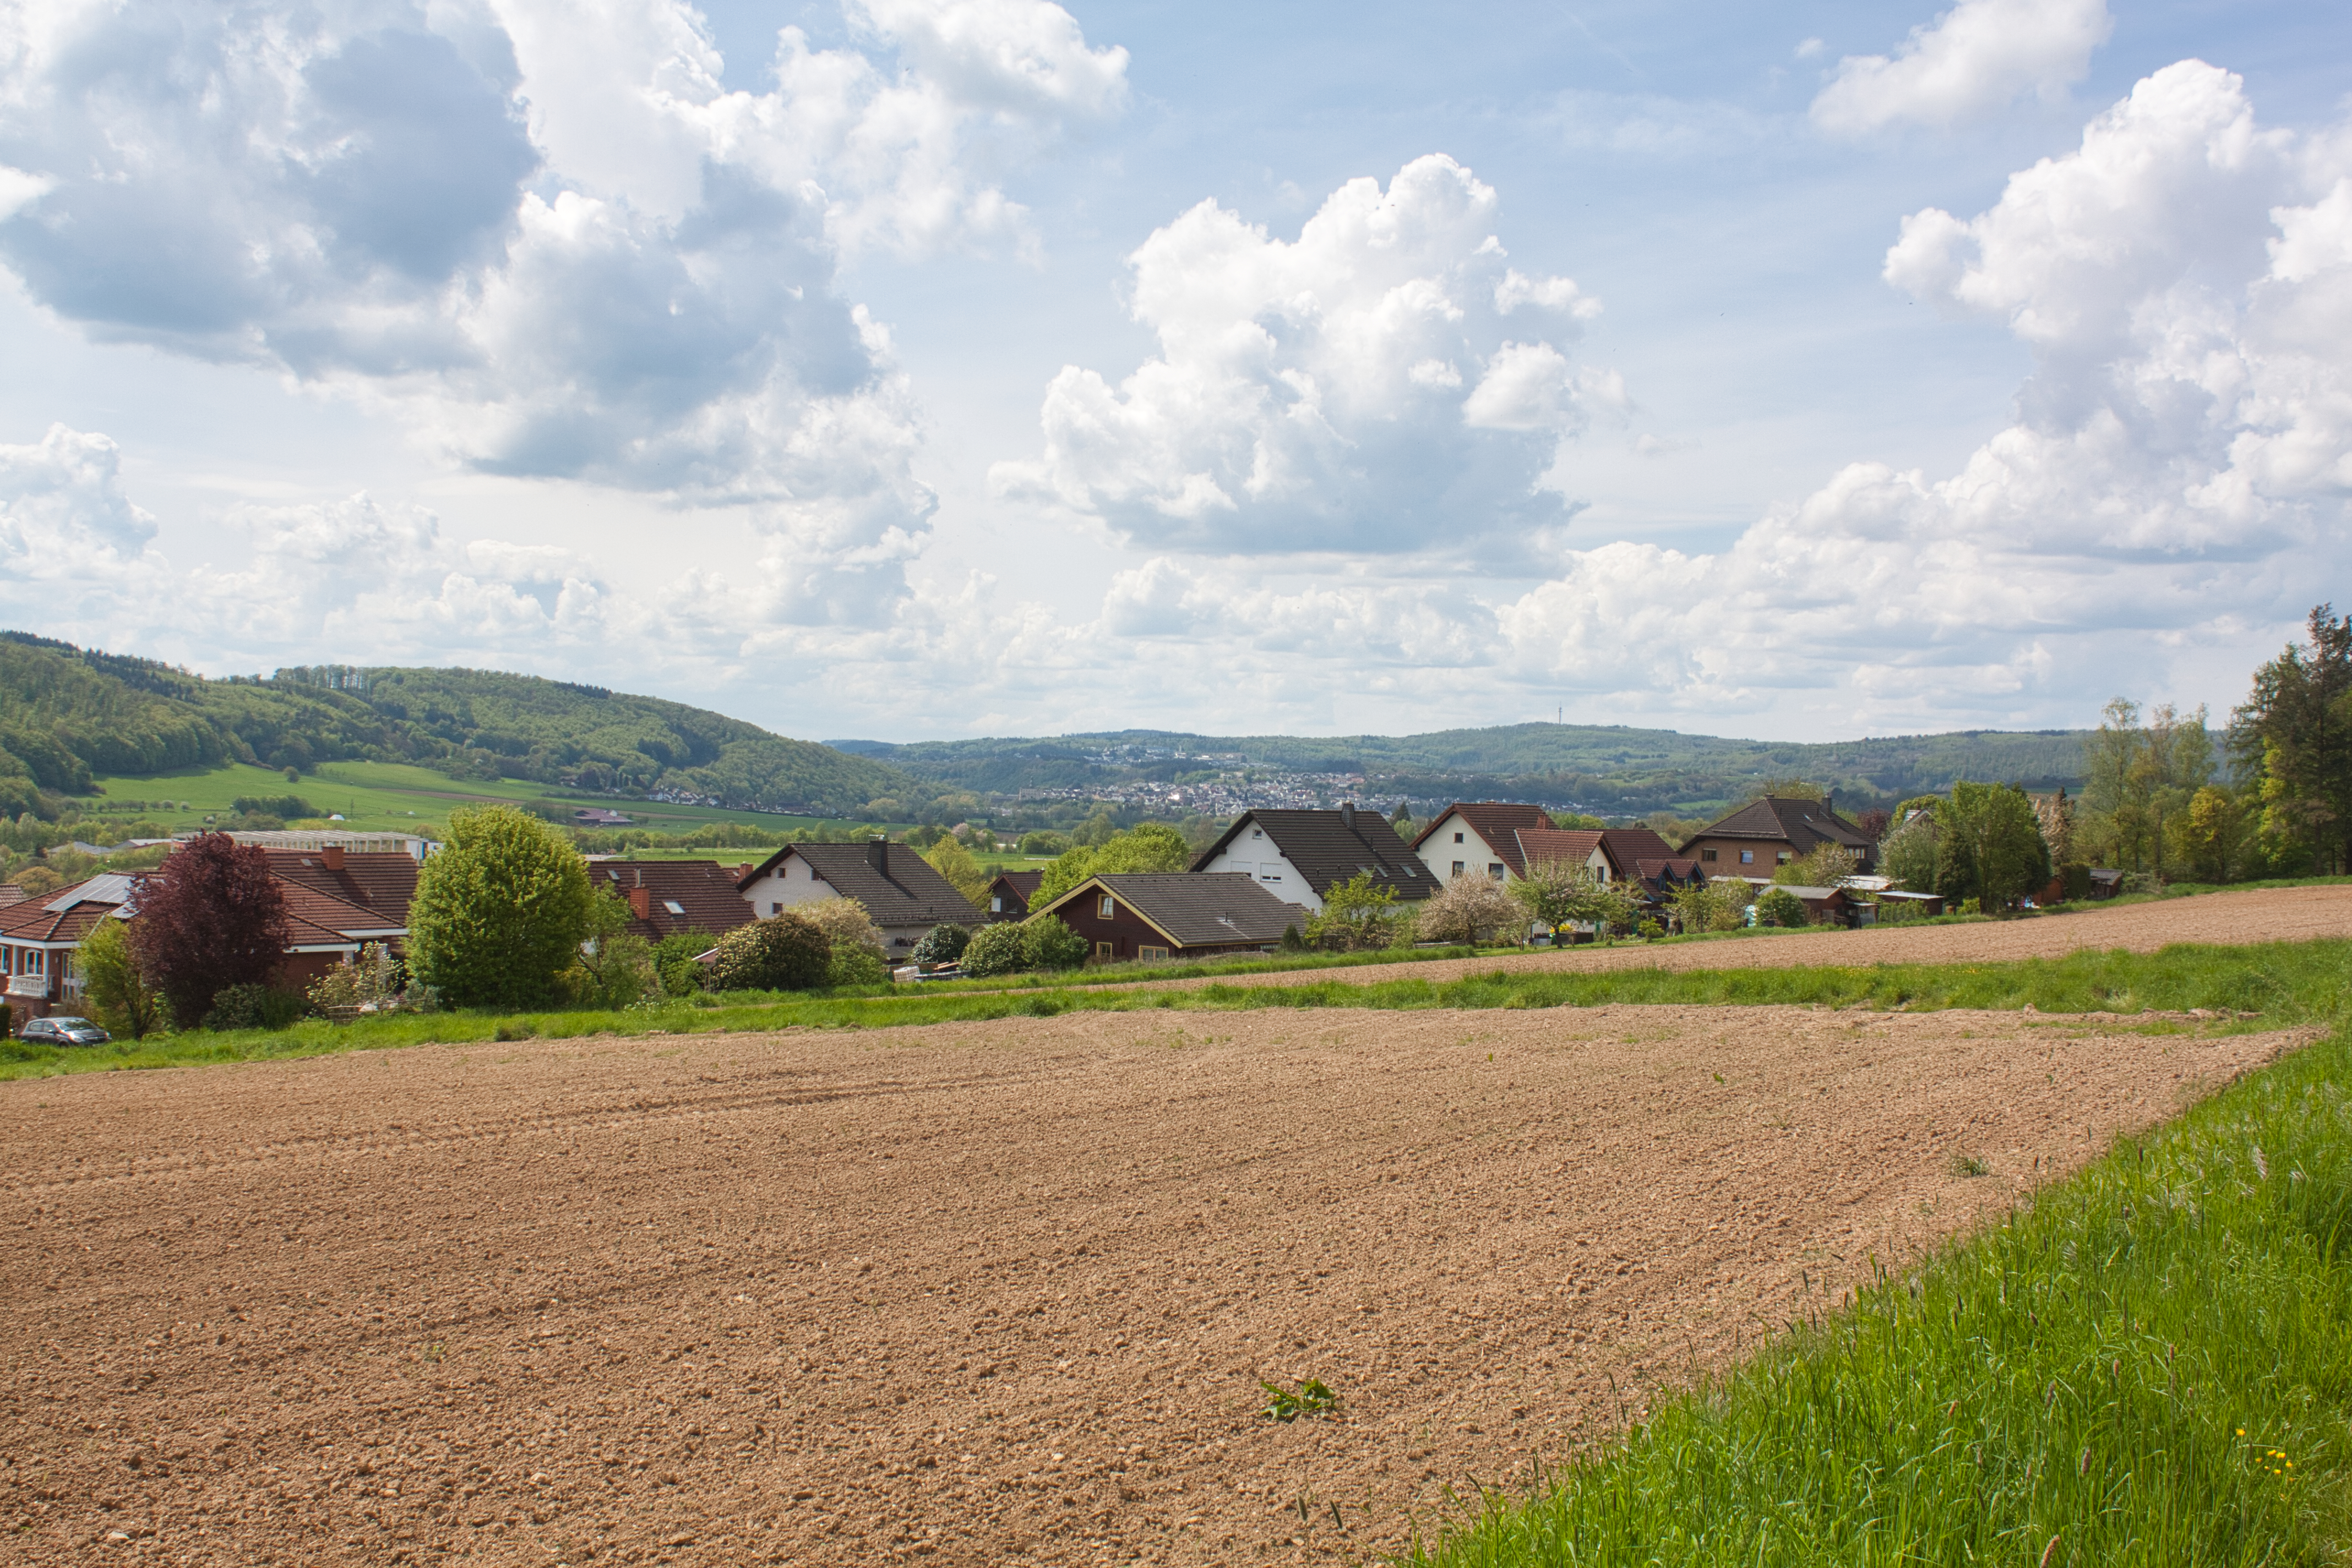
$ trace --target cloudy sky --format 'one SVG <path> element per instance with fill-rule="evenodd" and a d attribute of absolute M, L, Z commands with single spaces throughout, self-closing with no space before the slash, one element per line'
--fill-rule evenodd
<path fill-rule="evenodd" d="M 1330 733 L 1570 718 L 1787 739 L 2090 722 L 2110 695 L 2228 706 L 2352 558 L 2352 33 L 2329 4 L 1964 0 L 1956 5 L 1257 5 L 1005 0 L 0 0 L 0 623 L 226 674 L 315 662 L 469 664 L 591 680 L 713 706 L 798 735 L 910 738 L 1137 726 Z"/>

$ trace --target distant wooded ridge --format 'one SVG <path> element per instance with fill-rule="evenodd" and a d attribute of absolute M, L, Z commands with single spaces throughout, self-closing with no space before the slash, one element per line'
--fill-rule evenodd
<path fill-rule="evenodd" d="M 514 778 L 574 786 L 587 792 L 662 796 L 754 810 L 856 816 L 874 799 L 922 794 L 897 769 L 684 704 L 529 676 L 457 668 L 335 666 L 282 668 L 269 677 L 205 678 L 175 667 L 13 631 L 0 633 L 0 810 L 41 810 L 37 796 L 87 795 L 96 774 L 140 775 L 243 762 L 308 772 L 318 763 L 348 759 L 425 763 L 459 778 Z"/>
<path fill-rule="evenodd" d="M 1818 743 L 1755 742 L 1614 726 L 1528 723 L 1402 736 L 1221 736 L 1162 731 L 1122 731 L 1056 736 L 897 743 L 861 740 L 830 741 L 835 749 L 887 763 L 934 786 L 998 794 L 1181 782 L 1234 767 L 1302 773 L 1362 774 L 1369 793 L 1401 795 L 1418 800 L 1498 795 L 1630 815 L 1706 805 L 1738 798 L 1762 780 L 1797 778 L 1833 790 L 1857 808 L 1947 789 L 1956 778 L 2021 783 L 2036 789 L 2080 786 L 2086 731 L 1976 731 Z"/>

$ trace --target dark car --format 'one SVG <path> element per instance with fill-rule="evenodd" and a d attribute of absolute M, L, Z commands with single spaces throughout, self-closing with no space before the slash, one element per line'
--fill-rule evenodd
<path fill-rule="evenodd" d="M 31 1019 L 24 1026 L 19 1035 L 24 1041 L 61 1045 L 84 1046 L 109 1043 L 111 1037 L 107 1031 L 90 1020 L 77 1016 L 62 1016 Z"/>

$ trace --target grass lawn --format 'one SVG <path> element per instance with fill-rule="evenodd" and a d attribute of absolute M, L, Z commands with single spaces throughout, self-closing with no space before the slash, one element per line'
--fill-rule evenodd
<path fill-rule="evenodd" d="M 2016 1009 L 2031 1005 L 2046 1013 L 2212 1010 L 2253 1015 L 2268 1025 L 2335 1018 L 2352 972 L 2352 941 L 2245 946 L 2171 946 L 2153 954 L 2081 952 L 2061 958 L 1990 963 L 1542 973 L 1496 972 L 1446 983 L 1408 979 L 1254 986 L 1239 981 L 1192 989 L 1042 987 L 1029 991 L 875 988 L 856 994 L 707 995 L 625 1010 L 502 1016 L 466 1012 L 369 1019 L 344 1025 L 308 1019 L 283 1031 L 192 1032 L 93 1048 L 0 1042 L 0 1079 L 270 1058 L 500 1038 L 648 1035 L 804 1027 L 871 1028 L 1088 1011 L 1371 1008 L 1529 1008 L 1621 1003 Z"/>
<path fill-rule="evenodd" d="M 298 795 L 325 814 L 341 813 L 353 831 L 411 832 L 445 826 L 450 811 L 459 805 L 508 802 L 557 805 L 567 813 L 588 805 L 619 810 L 631 816 L 636 826 L 667 834 L 685 833 L 701 826 L 740 822 L 771 831 L 820 826 L 845 833 L 857 824 L 598 796 L 525 781 L 458 781 L 429 769 L 410 764 L 347 761 L 325 763 L 290 784 L 280 771 L 242 763 L 134 777 L 110 776 L 97 780 L 106 794 L 79 801 L 86 814 L 93 813 L 83 836 L 111 822 L 152 821 L 173 832 L 202 827 L 205 816 L 226 816 L 236 797 Z M 127 802 L 169 803 L 171 810 L 122 811 Z"/>

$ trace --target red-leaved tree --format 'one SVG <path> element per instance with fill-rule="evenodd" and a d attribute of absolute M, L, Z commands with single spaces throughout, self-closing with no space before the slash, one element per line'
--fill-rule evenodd
<path fill-rule="evenodd" d="M 241 847 L 226 834 L 206 834 L 182 846 L 142 882 L 129 934 L 141 969 L 150 985 L 166 997 L 181 1027 L 194 1027 L 208 1014 L 219 991 L 235 984 L 268 982 L 283 960 L 292 935 L 282 892 L 268 870 L 268 856 L 258 847 Z"/>

